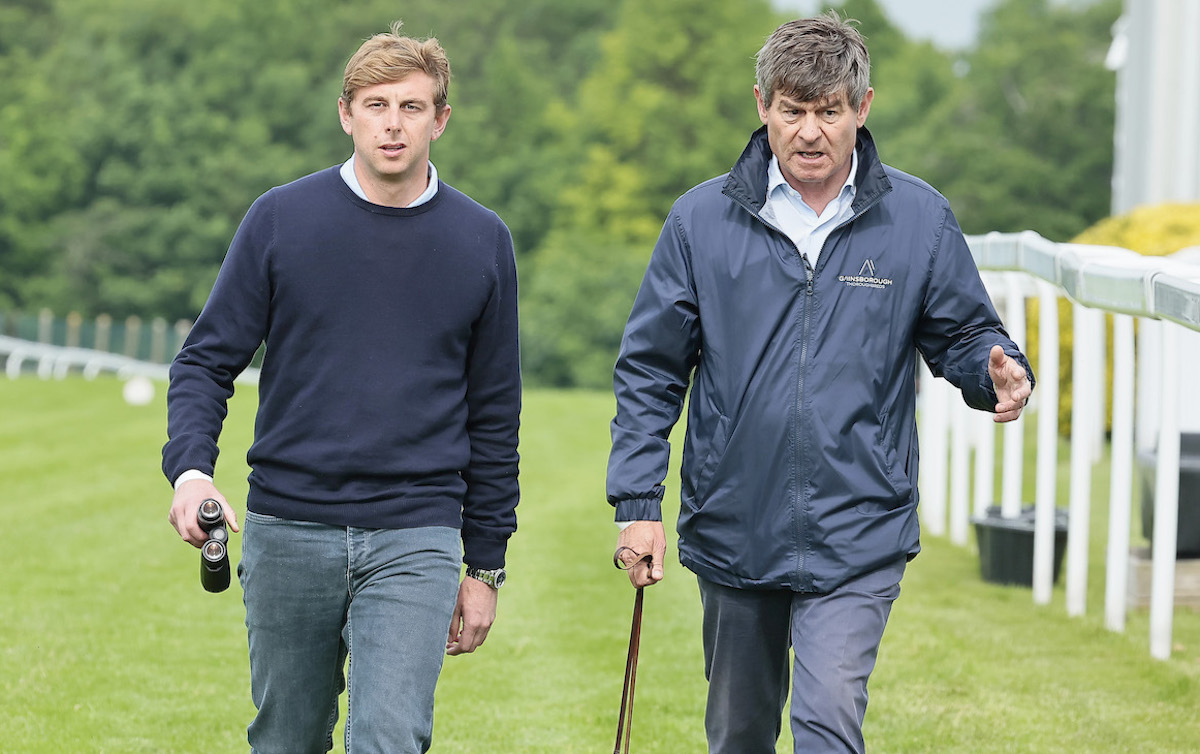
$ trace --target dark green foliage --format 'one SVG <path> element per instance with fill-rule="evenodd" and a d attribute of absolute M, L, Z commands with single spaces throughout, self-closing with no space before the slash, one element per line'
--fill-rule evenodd
<path fill-rule="evenodd" d="M 249 204 L 265 190 L 345 159 L 352 149 L 335 116 L 344 62 L 361 41 L 402 15 L 407 34 L 440 38 L 455 69 L 449 96 L 454 116 L 432 153 L 443 178 L 501 214 L 512 230 L 522 271 L 527 379 L 536 384 L 607 385 L 623 321 L 666 211 L 680 192 L 729 168 L 758 122 L 752 93 L 754 53 L 781 18 L 768 0 L 413 0 L 400 6 L 380 0 L 333 4 L 316 0 L 210 0 L 202 4 L 167 0 L 9 0 L 0 7 L 0 309 L 191 318 L 201 307 L 232 235 Z M 876 96 L 869 123 L 886 161 L 926 179 L 948 196 L 967 231 L 1033 229 L 1061 241 L 1108 214 L 1114 76 L 1102 66 L 1120 0 L 1065 4 L 1042 0 L 999 0 L 984 22 L 978 47 L 959 56 L 907 39 L 872 0 L 846 0 L 843 13 L 858 20 L 871 48 Z"/>
<path fill-rule="evenodd" d="M 577 233 L 552 236 L 522 273 L 522 359 L 524 370 L 546 383 L 608 389 L 612 384 L 612 372 L 624 326 L 646 266 L 647 257 L 642 248 Z"/>
<path fill-rule="evenodd" d="M 898 166 L 919 174 L 948 196 L 966 233 L 1033 230 L 1052 240 L 1065 241 L 1108 214 L 1112 165 L 1113 124 L 1115 109 L 1115 75 L 1103 67 L 1112 25 L 1120 11 L 1120 0 L 1107 0 L 1084 6 L 1040 0 L 1002 0 L 984 17 L 977 49 L 967 53 L 960 64 L 964 73 L 953 97 L 926 114 L 921 129 L 910 133 Z"/>

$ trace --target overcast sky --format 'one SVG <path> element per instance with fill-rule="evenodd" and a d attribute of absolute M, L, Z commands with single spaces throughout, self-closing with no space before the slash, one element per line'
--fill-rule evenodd
<path fill-rule="evenodd" d="M 880 4 L 893 23 L 914 39 L 929 39 L 944 49 L 962 49 L 971 45 L 976 37 L 980 12 L 993 5 L 995 0 L 879 0 Z M 777 7 L 796 10 L 797 15 L 810 14 L 820 7 L 820 0 L 774 0 Z"/>

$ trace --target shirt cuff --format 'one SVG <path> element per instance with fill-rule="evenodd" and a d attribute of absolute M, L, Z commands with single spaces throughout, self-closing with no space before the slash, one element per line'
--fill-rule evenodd
<path fill-rule="evenodd" d="M 193 480 L 202 479 L 211 483 L 214 481 L 212 476 L 196 469 L 189 469 L 181 474 L 175 481 L 173 486 L 176 491 L 183 483 Z"/>

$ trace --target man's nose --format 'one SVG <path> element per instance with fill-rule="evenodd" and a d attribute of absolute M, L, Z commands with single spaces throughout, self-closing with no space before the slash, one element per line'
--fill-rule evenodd
<path fill-rule="evenodd" d="M 820 129 L 816 118 L 812 116 L 803 116 L 798 125 L 797 132 L 797 136 L 804 141 L 809 142 L 817 140 L 820 135 Z"/>
<path fill-rule="evenodd" d="M 401 112 L 398 108 L 389 108 L 385 122 L 385 126 L 388 131 L 398 131 L 402 129 L 403 124 L 403 120 Z"/>

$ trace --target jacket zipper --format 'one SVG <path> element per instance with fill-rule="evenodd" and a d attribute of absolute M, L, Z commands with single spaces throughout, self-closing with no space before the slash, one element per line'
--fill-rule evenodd
<path fill-rule="evenodd" d="M 801 409 L 804 390 L 804 376 L 810 338 L 812 298 L 814 294 L 815 268 L 789 237 L 778 228 L 769 223 L 750 204 L 734 200 L 767 228 L 783 236 L 796 251 L 805 271 L 805 294 L 808 299 L 805 303 L 801 326 L 802 341 L 797 383 L 796 404 L 796 440 L 797 452 L 793 465 L 796 478 L 796 489 L 793 507 L 793 540 L 797 546 L 797 553 L 795 577 L 798 585 L 803 588 L 806 544 L 804 535 L 806 528 L 800 521 L 804 516 L 805 496 L 803 490 L 805 483 L 802 468 L 803 454 L 800 449 L 803 438 Z M 864 207 L 833 229 L 823 242 L 820 253 L 824 254 L 826 244 L 831 236 L 863 215 L 875 202 L 868 206 Z"/>
<path fill-rule="evenodd" d="M 804 488 L 806 484 L 803 467 L 804 450 L 802 446 L 804 437 L 802 408 L 804 393 L 804 384 L 810 334 L 811 316 L 815 271 L 807 256 L 801 253 L 800 258 L 806 274 L 806 300 L 802 316 L 801 343 L 801 350 L 798 371 L 796 399 L 796 436 L 797 453 L 795 458 L 796 488 L 795 506 L 797 510 L 795 539 L 798 549 L 796 577 L 799 586 L 803 586 L 806 547 L 807 543 L 805 534 L 808 528 L 802 521 L 806 517 Z"/>
<path fill-rule="evenodd" d="M 796 477 L 796 492 L 793 506 L 793 540 L 797 546 L 797 554 L 795 575 L 798 587 L 803 588 L 805 559 L 804 527 L 801 523 L 804 506 L 804 479 L 802 473 L 802 454 L 799 448 L 804 436 L 800 414 L 804 389 L 804 372 L 806 364 L 810 337 L 812 298 L 814 294 L 815 268 L 785 233 L 765 220 L 751 202 L 743 196 L 737 196 L 727 191 L 723 191 L 727 197 L 747 211 L 767 228 L 783 236 L 796 251 L 804 267 L 806 277 L 805 288 L 806 300 L 802 320 L 802 339 L 796 400 L 797 415 L 796 422 L 796 439 L 797 453 L 793 466 Z M 876 205 L 885 191 L 874 196 L 847 219 L 835 227 L 822 243 L 820 254 L 824 255 L 829 238 L 855 221 Z"/>
<path fill-rule="evenodd" d="M 803 452 L 800 447 L 804 434 L 802 430 L 802 406 L 804 390 L 804 376 L 808 350 L 811 309 L 811 299 L 814 293 L 815 270 L 808 258 L 787 235 L 767 221 L 749 205 L 742 205 L 767 228 L 783 237 L 796 252 L 805 272 L 805 294 L 808 299 L 805 303 L 801 324 L 801 350 L 798 371 L 796 395 L 796 454 L 793 460 L 793 468 L 795 476 L 795 496 L 793 502 L 793 537 L 797 550 L 794 577 L 798 587 L 803 587 L 806 545 L 804 533 L 807 527 L 803 524 L 805 500 L 804 491 L 805 482 L 802 467 Z"/>

